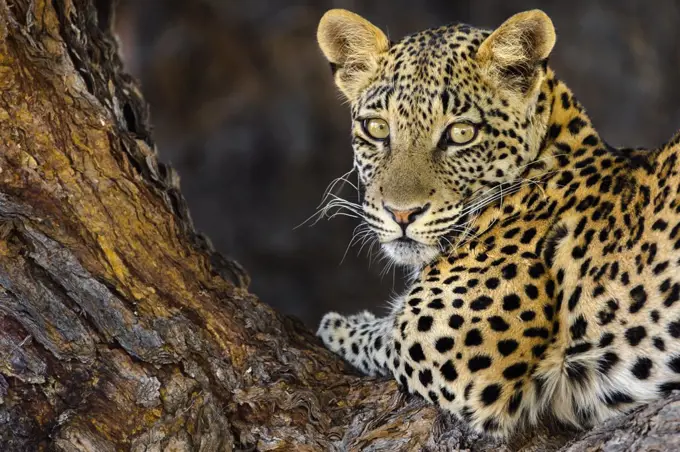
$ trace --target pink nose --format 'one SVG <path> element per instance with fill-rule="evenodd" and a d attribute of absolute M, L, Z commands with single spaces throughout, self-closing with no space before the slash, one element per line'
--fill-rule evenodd
<path fill-rule="evenodd" d="M 423 206 L 405 210 L 399 210 L 391 207 L 387 205 L 384 205 L 385 210 L 389 212 L 393 219 L 401 226 L 407 226 L 412 223 L 422 214 L 429 208 L 429 203 Z"/>

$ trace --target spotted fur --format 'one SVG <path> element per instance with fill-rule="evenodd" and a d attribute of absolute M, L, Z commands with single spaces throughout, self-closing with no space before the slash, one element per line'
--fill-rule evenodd
<path fill-rule="evenodd" d="M 404 388 L 457 415 L 478 430 L 503 437 L 548 415 L 578 427 L 587 427 L 680 388 L 680 134 L 656 150 L 616 149 L 603 142 L 580 104 L 546 64 L 555 40 L 554 29 L 547 15 L 535 10 L 514 16 L 492 33 L 465 25 L 450 25 L 417 33 L 393 44 L 367 20 L 341 9 L 326 13 L 319 26 L 319 44 L 334 69 L 336 83 L 352 105 L 354 161 L 363 187 L 363 217 L 393 260 L 414 267 L 417 275 L 386 317 L 378 318 L 366 312 L 348 317 L 329 312 L 322 320 L 318 333 L 326 346 L 369 375 L 392 375 Z M 440 145 L 449 124 L 461 120 L 478 125 L 477 137 L 464 146 Z M 376 142 L 362 128 L 363 118 L 380 117 L 390 124 L 390 139 Z M 421 210 L 406 224 L 398 224 L 390 210 Z"/>

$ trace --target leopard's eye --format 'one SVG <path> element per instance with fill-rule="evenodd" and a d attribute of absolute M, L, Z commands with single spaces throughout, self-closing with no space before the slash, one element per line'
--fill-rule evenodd
<path fill-rule="evenodd" d="M 459 123 L 454 123 L 448 128 L 446 140 L 451 144 L 456 145 L 461 145 L 469 143 L 477 136 L 478 128 L 476 125 L 466 122 L 457 122 Z"/>
<path fill-rule="evenodd" d="M 388 138 L 390 132 L 388 123 L 384 120 L 379 118 L 370 118 L 363 121 L 363 127 L 365 132 L 371 137 L 377 140 L 384 140 Z"/>

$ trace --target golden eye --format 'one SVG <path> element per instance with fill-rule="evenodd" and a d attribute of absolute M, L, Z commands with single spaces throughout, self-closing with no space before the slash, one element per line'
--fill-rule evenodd
<path fill-rule="evenodd" d="M 457 122 L 459 123 L 454 123 L 449 127 L 447 140 L 451 144 L 460 145 L 468 143 L 472 141 L 476 137 L 478 129 L 476 125 L 465 122 Z"/>
<path fill-rule="evenodd" d="M 388 123 L 384 120 L 379 118 L 371 118 L 363 121 L 363 127 L 365 132 L 371 137 L 378 140 L 384 140 L 388 138 L 390 132 Z"/>

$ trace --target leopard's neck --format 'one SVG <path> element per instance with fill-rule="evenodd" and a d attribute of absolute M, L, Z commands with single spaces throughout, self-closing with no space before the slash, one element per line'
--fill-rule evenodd
<path fill-rule="evenodd" d="M 574 165 L 587 154 L 591 154 L 598 148 L 609 148 L 594 127 L 584 108 L 576 98 L 566 84 L 558 79 L 553 72 L 549 71 L 542 87 L 537 104 L 537 118 L 543 113 L 547 119 L 539 149 L 535 158 L 528 166 L 522 177 L 540 179 L 541 175 L 557 171 Z M 544 114 L 540 109 L 545 109 Z"/>

